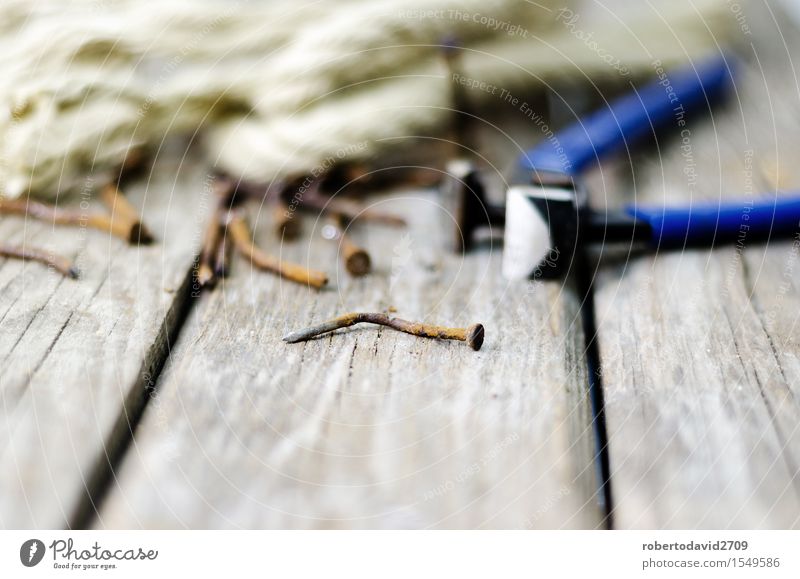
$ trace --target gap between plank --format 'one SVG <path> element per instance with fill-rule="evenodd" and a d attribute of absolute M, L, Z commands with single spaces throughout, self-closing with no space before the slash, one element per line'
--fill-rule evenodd
<path fill-rule="evenodd" d="M 146 409 L 148 402 L 156 391 L 159 377 L 195 303 L 199 301 L 199 296 L 195 294 L 194 265 L 199 258 L 198 254 L 176 293 L 175 298 L 167 311 L 156 338 L 146 355 L 139 376 L 139 386 L 132 388 L 124 400 L 122 409 L 114 424 L 109 439 L 103 448 L 103 453 L 98 459 L 84 483 L 83 495 L 74 511 L 67 521 L 67 529 L 88 529 L 97 517 L 102 503 L 116 477 L 116 469 L 120 465 L 133 441 L 136 429 Z"/>
<path fill-rule="evenodd" d="M 597 474 L 598 507 L 604 513 L 603 522 L 606 529 L 613 530 L 613 499 L 611 489 L 611 477 L 608 438 L 605 414 L 602 368 L 597 340 L 597 331 L 595 317 L 594 292 L 588 257 L 578 254 L 578 258 L 577 289 L 582 299 L 580 308 L 584 331 L 585 349 L 585 358 L 587 366 L 588 388 L 592 418 L 592 427 L 595 445 L 595 466 Z"/>

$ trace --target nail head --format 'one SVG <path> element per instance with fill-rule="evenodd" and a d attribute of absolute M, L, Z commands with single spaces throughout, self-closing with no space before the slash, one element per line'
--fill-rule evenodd
<path fill-rule="evenodd" d="M 473 350 L 477 351 L 481 349 L 484 339 L 485 332 L 482 324 L 475 324 L 467 328 L 467 343 Z"/>

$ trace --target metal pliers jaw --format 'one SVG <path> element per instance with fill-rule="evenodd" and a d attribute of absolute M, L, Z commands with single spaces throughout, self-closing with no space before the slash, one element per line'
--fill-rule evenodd
<path fill-rule="evenodd" d="M 527 180 L 512 186 L 507 190 L 504 247 L 503 274 L 509 279 L 532 278 L 552 279 L 562 277 L 568 271 L 580 242 L 581 221 L 587 210 L 587 193 L 584 187 L 568 174 L 548 171 L 533 171 Z"/>
<path fill-rule="evenodd" d="M 708 109 L 711 103 L 729 94 L 732 84 L 732 60 L 722 56 L 696 62 L 670 73 L 658 74 L 655 81 L 616 100 L 559 131 L 522 155 L 518 161 L 518 176 L 507 192 L 503 273 L 510 279 L 537 277 L 551 278 L 563 276 L 586 243 L 600 241 L 649 241 L 654 247 L 662 247 L 665 240 L 675 242 L 681 239 L 706 239 L 713 224 L 708 220 L 692 220 L 691 212 L 651 211 L 636 207 L 625 207 L 616 212 L 595 212 L 588 207 L 586 191 L 581 182 L 580 176 L 611 154 L 625 150 L 665 129 L 680 130 L 688 116 Z"/>

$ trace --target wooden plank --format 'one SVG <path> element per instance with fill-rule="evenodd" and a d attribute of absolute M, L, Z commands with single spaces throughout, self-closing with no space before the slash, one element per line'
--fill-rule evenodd
<path fill-rule="evenodd" d="M 159 242 L 149 247 L 136 248 L 98 231 L 57 227 L 15 217 L 0 219 L 0 237 L 10 242 L 36 244 L 76 258 L 83 275 L 80 280 L 66 280 L 39 264 L 0 259 L 0 395 L 3 399 L 0 417 L 0 526 L 7 528 L 35 528 L 62 527 L 85 516 L 87 495 L 98 485 L 108 459 L 128 438 L 127 417 L 136 415 L 145 400 L 148 380 L 167 356 L 167 339 L 175 324 L 175 314 L 186 297 L 187 284 L 202 225 L 203 173 L 173 162 L 160 162 L 149 179 L 132 184 L 127 190 L 133 202 L 140 207 Z"/>
<path fill-rule="evenodd" d="M 596 280 L 597 327 L 602 362 L 615 524 L 622 528 L 784 528 L 800 526 L 800 430 L 798 345 L 795 335 L 800 296 L 800 271 L 796 264 L 800 242 L 747 243 L 746 232 L 744 243 L 717 249 L 664 252 L 657 256 L 626 256 L 601 263 Z M 691 129 L 687 137 L 663 142 L 656 158 L 636 164 L 635 181 L 595 177 L 596 201 L 616 205 L 632 198 L 622 192 L 635 191 L 636 201 L 659 203 L 737 196 L 754 198 L 770 188 L 764 167 L 780 166 L 780 177 L 797 188 L 800 178 L 795 157 L 800 147 L 796 124 L 800 107 L 796 84 L 787 82 L 779 60 L 764 74 L 756 52 L 739 72 L 736 99 Z M 760 38 L 776 39 L 775 30 L 769 34 Z"/>
<path fill-rule="evenodd" d="M 331 288 L 318 293 L 251 269 L 237 257 L 233 277 L 202 300 L 190 318 L 95 525 L 107 528 L 242 527 L 253 528 L 597 527 L 602 519 L 595 496 L 596 487 L 579 303 L 571 285 L 503 282 L 497 245 L 460 258 L 445 252 L 442 222 L 448 219 L 431 192 L 405 191 L 376 202 L 380 208 L 405 215 L 411 224 L 407 231 L 354 225 L 354 236 L 371 249 L 376 272 L 363 279 L 351 279 L 337 262 L 337 246 L 320 239 L 319 226 L 309 219 L 305 224 L 309 240 L 279 246 L 265 218 L 255 219 L 260 244 L 290 259 L 335 271 Z M 393 306 L 400 317 L 457 325 L 483 321 L 487 330 L 485 346 L 477 353 L 460 343 L 425 340 L 374 327 L 358 327 L 296 346 L 280 342 L 285 332 L 348 311 L 385 310 Z"/>

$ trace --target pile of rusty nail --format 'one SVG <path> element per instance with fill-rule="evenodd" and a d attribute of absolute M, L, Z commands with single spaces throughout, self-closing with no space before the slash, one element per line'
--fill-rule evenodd
<path fill-rule="evenodd" d="M 227 248 L 230 244 L 254 265 L 290 280 L 319 289 L 328 283 L 325 273 L 282 261 L 265 253 L 254 245 L 241 208 L 241 203 L 250 196 L 260 200 L 271 199 L 274 203 L 276 235 L 293 238 L 299 235 L 299 224 L 291 206 L 326 213 L 328 220 L 322 236 L 340 242 L 342 256 L 346 269 L 354 276 L 366 275 L 370 271 L 371 259 L 367 251 L 348 239 L 346 232 L 347 224 L 356 218 L 395 226 L 405 226 L 402 218 L 358 206 L 324 193 L 335 191 L 341 176 L 334 174 L 311 182 L 305 179 L 295 180 L 272 187 L 260 188 L 236 182 L 221 176 L 216 182 L 217 205 L 206 236 L 206 243 L 197 269 L 199 284 L 210 286 L 215 278 L 227 272 L 226 261 Z M 306 341 L 327 333 L 361 323 L 375 324 L 420 337 L 461 341 L 477 352 L 482 347 L 485 331 L 482 324 L 474 324 L 466 328 L 453 328 L 408 321 L 381 313 L 362 313 L 345 314 L 331 320 L 286 335 L 283 339 L 287 344 Z"/>
<path fill-rule="evenodd" d="M 340 199 L 326 194 L 333 183 L 349 176 L 338 170 L 318 179 L 300 178 L 264 187 L 219 175 L 214 179 L 215 208 L 205 233 L 202 250 L 195 274 L 200 287 L 211 288 L 218 279 L 227 275 L 231 251 L 236 250 L 256 267 L 278 274 L 286 279 L 318 289 L 326 285 L 328 280 L 324 273 L 279 260 L 254 245 L 246 220 L 245 202 L 254 198 L 272 203 L 276 233 L 284 240 L 296 239 L 301 233 L 297 210 L 308 210 L 326 214 L 328 223 L 322 235 L 339 242 L 346 269 L 354 276 L 367 275 L 371 269 L 371 259 L 367 251 L 353 242 L 346 233 L 348 225 L 356 219 L 394 226 L 405 226 L 405 221 L 400 217 L 375 211 L 349 199 Z M 121 183 L 130 171 L 120 171 L 120 177 L 103 185 L 99 197 L 111 213 L 63 208 L 56 205 L 30 199 L 7 199 L 0 195 L 0 215 L 16 215 L 52 224 L 87 227 L 109 233 L 133 245 L 146 245 L 155 241 L 138 212 L 123 193 Z M 0 256 L 41 262 L 66 276 L 78 278 L 77 270 L 68 258 L 28 246 L 19 246 L 0 243 Z M 334 234 L 326 234 L 332 228 Z"/>
<path fill-rule="evenodd" d="M 354 201 L 326 194 L 344 177 L 337 172 L 317 180 L 297 179 L 267 187 L 236 181 L 226 176 L 217 176 L 214 181 L 215 207 L 207 226 L 199 259 L 195 269 L 195 278 L 201 288 L 210 289 L 229 272 L 231 251 L 235 250 L 256 267 L 279 275 L 288 280 L 317 289 L 324 287 L 329 280 L 325 273 L 287 262 L 265 252 L 254 244 L 246 219 L 245 202 L 254 199 L 272 202 L 276 235 L 284 239 L 296 239 L 301 231 L 297 208 L 325 214 L 327 222 L 322 235 L 340 244 L 342 259 L 347 270 L 356 277 L 370 273 L 371 259 L 367 251 L 349 239 L 346 230 L 351 221 L 358 219 L 393 226 L 406 226 L 403 218 L 364 207 Z M 109 233 L 135 245 L 152 243 L 154 239 L 137 211 L 124 195 L 118 182 L 110 182 L 102 188 L 100 197 L 111 214 L 96 212 L 88 213 L 30 200 L 7 200 L 0 197 L 0 215 L 18 215 L 56 224 L 88 227 Z M 285 336 L 284 341 L 291 343 L 309 340 L 322 334 L 361 323 L 377 324 L 420 337 L 464 341 L 475 351 L 483 345 L 484 329 L 480 323 L 466 328 L 452 328 L 407 321 L 380 313 L 352 313 Z M 68 277 L 77 278 L 79 273 L 69 259 L 37 248 L 0 244 L 0 256 L 41 262 Z"/>
<path fill-rule="evenodd" d="M 285 261 L 267 253 L 255 245 L 246 218 L 245 204 L 249 200 L 271 203 L 275 233 L 279 239 L 288 241 L 297 239 L 301 233 L 301 221 L 297 211 L 310 211 L 325 215 L 326 223 L 322 231 L 323 237 L 338 243 L 343 262 L 348 272 L 354 276 L 363 276 L 371 272 L 371 258 L 368 252 L 350 239 L 347 230 L 351 222 L 357 219 L 396 226 L 405 226 L 405 221 L 400 217 L 375 211 L 349 199 L 341 199 L 330 193 L 345 175 L 337 171 L 316 179 L 298 178 L 266 186 L 235 180 L 221 174 L 214 180 L 215 207 L 205 234 L 202 252 L 196 270 L 196 278 L 200 288 L 210 288 L 228 273 L 228 264 L 231 251 L 236 251 L 256 267 L 277 274 L 285 279 L 317 289 L 325 287 L 329 277 L 323 272 Z"/>

